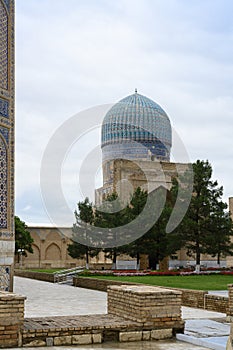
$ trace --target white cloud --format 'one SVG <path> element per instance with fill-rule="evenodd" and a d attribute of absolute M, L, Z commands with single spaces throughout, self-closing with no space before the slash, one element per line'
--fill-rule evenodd
<path fill-rule="evenodd" d="M 168 0 L 162 1 L 146 0 L 120 0 L 116 2 L 105 0 L 96 1 L 58 0 L 18 0 L 16 4 L 17 33 L 16 68 L 17 75 L 16 116 L 16 212 L 27 222 L 44 222 L 48 220 L 41 200 L 39 184 L 40 163 L 46 146 L 54 131 L 66 120 L 79 111 L 99 104 L 112 103 L 132 93 L 137 86 L 138 91 L 159 103 L 169 115 L 175 128 L 182 138 L 193 162 L 198 159 L 209 159 L 214 169 L 214 175 L 224 187 L 227 195 L 233 194 L 231 182 L 232 137 L 233 85 L 233 28 L 231 15 L 233 10 L 233 3 L 229 0 L 218 1 L 208 0 Z M 64 185 L 69 206 L 73 208 L 77 181 L 75 171 L 82 158 L 78 151 L 72 153 L 67 164 Z M 24 210 L 29 204 L 32 209 Z"/>

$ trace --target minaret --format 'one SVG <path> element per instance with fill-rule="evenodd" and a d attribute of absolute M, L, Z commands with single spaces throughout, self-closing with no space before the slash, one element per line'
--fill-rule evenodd
<path fill-rule="evenodd" d="M 12 291 L 13 287 L 14 248 L 15 243 L 14 240 L 14 109 L 14 99 L 15 95 L 14 80 L 15 59 L 14 54 L 14 15 L 15 11 L 14 6 L 14 0 L 0 0 L 0 290 L 7 291 Z"/>

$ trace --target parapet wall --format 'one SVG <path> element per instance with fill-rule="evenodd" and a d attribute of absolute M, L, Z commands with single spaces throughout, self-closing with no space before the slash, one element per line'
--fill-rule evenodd
<path fill-rule="evenodd" d="M 177 291 L 154 287 L 153 286 L 137 285 L 127 286 L 129 285 L 122 285 L 120 286 L 112 286 L 108 287 L 108 313 L 120 316 L 143 325 L 143 329 L 172 329 L 173 333 L 177 330 L 183 330 L 184 326 L 184 323 L 181 318 L 181 292 Z"/>
<path fill-rule="evenodd" d="M 167 339 L 172 337 L 176 332 L 183 332 L 184 327 L 184 323 L 181 319 L 181 292 L 149 286 L 141 285 L 127 286 L 123 285 L 109 287 L 108 292 L 108 314 L 98 315 L 74 316 L 70 316 L 47 318 L 31 318 L 24 319 L 24 304 L 25 298 L 12 293 L 0 292 L 0 347 L 17 347 L 21 346 L 25 347 L 48 346 L 95 344 L 110 340 L 123 342 L 132 341 Z"/>
<path fill-rule="evenodd" d="M 177 288 L 168 288 L 169 290 L 173 290 L 182 292 L 181 300 L 181 304 L 184 306 L 192 307 L 196 308 L 200 308 L 212 311 L 227 313 L 228 307 L 228 298 L 219 296 L 211 295 L 208 294 L 208 291 L 197 290 L 193 290 Z M 83 277 L 73 277 L 73 285 L 78 287 L 97 290 L 107 292 L 108 286 L 117 285 L 122 285 L 123 281 L 109 280 L 102 279 Z M 141 284 L 132 283 L 128 282 L 124 282 L 125 285 L 143 285 Z M 232 315 L 233 313 L 233 304 L 232 306 Z M 163 287 L 161 288 L 168 289 Z M 232 297 L 233 299 L 233 292 Z"/>
<path fill-rule="evenodd" d="M 33 279 L 49 282 L 54 282 L 54 275 L 50 273 L 38 272 L 33 271 L 19 270 L 15 270 L 15 271 L 14 275 L 20 277 L 28 278 Z"/>
<path fill-rule="evenodd" d="M 208 294 L 208 292 L 203 290 L 192 290 L 177 288 L 168 288 L 171 290 L 177 290 L 182 292 L 182 305 L 185 306 L 205 309 L 207 310 L 229 314 L 229 312 L 233 315 L 233 303 L 231 307 L 231 311 L 228 311 L 228 299 L 227 297 L 212 295 Z M 122 281 L 99 279 L 95 278 L 81 277 L 73 277 L 73 285 L 77 287 L 85 288 L 95 290 L 107 292 L 108 286 L 115 285 L 121 285 L 124 283 Z M 20 270 L 16 270 L 15 275 L 22 277 L 35 279 L 50 282 L 54 282 L 54 278 L 53 274 L 39 272 Z M 142 285 L 136 283 L 124 282 L 125 285 Z M 231 297 L 233 300 L 233 291 Z"/>
<path fill-rule="evenodd" d="M 13 293 L 5 292 L 0 292 L 0 347 L 2 348 L 22 346 L 22 334 L 24 318 L 24 305 L 25 297 L 19 296 Z"/>

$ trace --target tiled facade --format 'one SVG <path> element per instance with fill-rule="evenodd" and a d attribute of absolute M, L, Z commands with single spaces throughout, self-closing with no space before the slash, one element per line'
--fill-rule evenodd
<path fill-rule="evenodd" d="M 0 0 L 0 249 L 0 290 L 12 290 L 12 277 L 14 257 L 14 90 L 14 40 L 14 0 Z"/>
<path fill-rule="evenodd" d="M 137 90 L 135 94 L 128 96 L 117 103 L 109 110 L 104 119 L 102 127 L 102 138 L 101 143 L 102 147 L 103 161 L 122 158 L 127 159 L 151 159 L 151 157 L 155 157 L 158 159 L 168 161 L 170 160 L 171 136 L 171 126 L 169 118 L 163 109 L 156 103 L 148 98 L 137 93 Z"/>

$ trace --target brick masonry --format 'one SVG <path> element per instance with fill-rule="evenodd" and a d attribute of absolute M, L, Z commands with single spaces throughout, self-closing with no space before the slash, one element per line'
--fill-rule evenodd
<path fill-rule="evenodd" d="M 14 275 L 17 276 L 27 278 L 44 281 L 49 282 L 54 282 L 54 275 L 50 273 L 39 272 L 31 271 L 19 270 L 15 270 Z"/>
<path fill-rule="evenodd" d="M 140 285 L 122 285 L 120 286 L 108 286 L 108 313 L 120 316 L 143 325 L 143 329 L 172 329 L 174 332 L 179 331 L 183 331 L 184 323 L 181 318 L 181 298 L 182 292 L 171 290 L 150 286 Z"/>
<path fill-rule="evenodd" d="M 97 344 L 110 340 L 120 342 L 171 338 L 175 333 L 183 331 L 184 324 L 181 318 L 181 292 L 142 285 L 126 286 L 122 286 L 113 286 L 108 288 L 108 313 L 101 315 L 71 316 L 60 317 L 30 318 L 24 319 L 24 304 L 25 298 L 12 293 L 4 292 L 0 293 L 0 347 L 26 347 L 72 345 Z"/>
<path fill-rule="evenodd" d="M 131 341 L 169 339 L 177 332 L 183 332 L 184 324 L 181 318 L 181 292 L 141 285 L 128 286 L 109 286 L 108 293 L 108 314 L 98 315 L 57 317 L 49 318 L 27 318 L 24 322 L 24 328 L 22 334 L 22 340 L 23 346 L 29 347 L 40 346 L 50 346 L 92 344 L 102 343 L 109 340 L 122 342 Z"/>
<path fill-rule="evenodd" d="M 205 309 L 211 311 L 212 311 L 230 314 L 228 313 L 231 312 L 233 316 L 233 303 L 231 307 L 231 311 L 228 310 L 228 297 L 218 296 L 214 295 L 210 295 L 207 291 L 197 290 L 178 289 L 174 289 L 182 292 L 182 305 L 185 306 Z M 108 280 L 84 277 L 75 277 L 73 280 L 73 285 L 77 287 L 85 288 L 95 290 L 107 292 L 108 286 L 113 285 L 122 285 L 123 281 Z M 53 274 L 44 273 L 29 271 L 20 270 L 16 270 L 14 275 L 18 276 L 40 280 L 50 282 L 54 282 Z M 136 283 L 124 282 L 124 284 L 129 285 L 136 285 Z M 231 298 L 233 298 L 233 292 L 232 292 Z M 169 289 L 173 290 L 173 288 L 169 288 Z"/>
<path fill-rule="evenodd" d="M 207 291 L 197 290 L 193 290 L 173 288 L 168 288 L 171 290 L 176 290 L 182 292 L 182 296 L 181 303 L 184 306 L 199 308 L 218 312 L 227 313 L 228 307 L 228 298 L 226 297 L 217 296 L 213 295 L 209 295 Z M 102 291 L 107 291 L 108 286 L 115 285 L 120 285 L 124 282 L 120 281 L 99 279 L 84 277 L 74 277 L 73 282 L 74 286 L 84 288 L 92 289 Z M 123 283 L 127 285 L 135 285 L 135 283 L 125 282 Z M 233 304 L 232 306 L 232 313 L 233 311 Z M 232 299 L 233 297 L 233 291 L 232 293 Z"/>
<path fill-rule="evenodd" d="M 4 292 L 0 292 L 0 346 L 1 348 L 22 346 L 22 334 L 24 319 L 24 302 L 26 298 L 12 293 Z"/>

